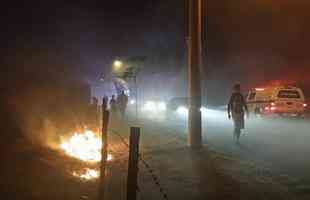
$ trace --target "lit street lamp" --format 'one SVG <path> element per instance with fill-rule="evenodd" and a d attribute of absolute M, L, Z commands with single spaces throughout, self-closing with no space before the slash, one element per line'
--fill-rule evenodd
<path fill-rule="evenodd" d="M 118 60 L 115 60 L 113 64 L 113 69 L 115 72 L 119 72 L 123 67 L 123 65 L 124 65 L 122 61 Z"/>

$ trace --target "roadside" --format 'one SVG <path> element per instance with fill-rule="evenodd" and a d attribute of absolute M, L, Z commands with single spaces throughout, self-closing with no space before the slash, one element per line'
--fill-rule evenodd
<path fill-rule="evenodd" d="M 188 148 L 185 141 L 177 137 L 177 133 L 172 132 L 176 130 L 169 130 L 164 128 L 160 124 L 146 123 L 140 127 L 142 127 L 141 149 L 143 157 L 150 165 L 159 178 L 163 187 L 167 191 L 169 199 L 271 199 L 305 199 L 309 198 L 308 193 L 304 192 L 296 193 L 296 190 L 292 190 L 292 184 L 296 189 L 295 184 L 301 184 L 296 180 L 287 176 L 277 176 L 270 170 L 256 163 L 236 157 L 229 156 L 210 149 L 206 147 L 199 151 L 193 151 Z M 142 196 L 148 199 L 160 199 L 157 195 L 149 195 L 154 193 L 155 186 L 146 170 L 142 168 L 142 173 L 139 174 L 142 181 Z"/>
<path fill-rule="evenodd" d="M 155 123 L 141 124 L 141 146 L 140 151 L 143 159 L 148 166 L 140 162 L 139 169 L 139 199 L 162 199 L 166 193 L 169 199 L 193 199 L 197 200 L 208 199 L 242 199 L 275 199 L 284 200 L 299 199 L 304 200 L 309 199 L 309 188 L 300 181 L 287 176 L 276 175 L 270 170 L 254 162 L 230 155 L 230 156 L 205 147 L 198 151 L 193 151 L 188 148 L 184 139 L 177 137 L 178 133 Z M 82 199 L 95 200 L 98 192 L 98 180 L 88 181 L 82 181 L 72 176 L 72 170 L 85 168 L 86 166 L 77 160 L 69 158 L 60 152 L 40 147 L 33 146 L 23 140 L 15 143 L 1 146 L 1 194 L 3 199 L 35 199 Z M 116 134 L 109 131 L 109 150 L 114 156 L 113 162 L 109 163 L 108 170 L 106 194 L 109 199 L 126 199 L 126 183 L 128 151 L 125 143 L 128 136 L 129 126 L 116 130 Z"/>

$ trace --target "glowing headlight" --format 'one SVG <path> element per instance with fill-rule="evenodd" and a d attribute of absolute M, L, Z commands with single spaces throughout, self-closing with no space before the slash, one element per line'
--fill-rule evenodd
<path fill-rule="evenodd" d="M 177 109 L 177 113 L 181 115 L 187 115 L 188 113 L 188 108 L 187 108 L 183 106 L 182 106 Z"/>
<path fill-rule="evenodd" d="M 157 107 L 159 111 L 165 111 L 167 108 L 166 104 L 163 102 L 161 102 L 157 104 Z"/>
<path fill-rule="evenodd" d="M 201 107 L 200 110 L 201 113 L 205 114 L 207 112 L 207 108 L 205 107 Z"/>
<path fill-rule="evenodd" d="M 156 104 L 154 102 L 150 101 L 146 102 L 143 108 L 144 110 L 149 111 L 155 111 L 156 109 Z"/>
<path fill-rule="evenodd" d="M 129 103 L 131 104 L 129 105 L 134 105 L 136 103 L 134 99 L 133 99 L 132 100 L 131 99 Z"/>

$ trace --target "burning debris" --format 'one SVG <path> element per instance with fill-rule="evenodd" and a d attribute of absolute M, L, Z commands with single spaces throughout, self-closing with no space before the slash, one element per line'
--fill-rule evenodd
<path fill-rule="evenodd" d="M 90 131 L 84 131 L 86 132 L 82 134 L 80 133 L 74 133 L 74 135 L 67 140 L 63 140 L 60 146 L 65 152 L 68 155 L 76 158 L 86 162 L 97 162 L 101 161 L 101 152 L 102 144 L 101 140 L 94 132 Z M 112 160 L 112 156 L 113 155 L 109 154 L 107 159 L 108 161 Z"/>
<path fill-rule="evenodd" d="M 101 151 L 102 145 L 101 138 L 93 132 L 88 130 L 83 133 L 77 133 L 79 132 L 74 133 L 71 137 L 66 139 L 62 139 L 62 141 L 60 145 L 60 148 L 68 155 L 75 158 L 87 163 L 97 163 L 101 161 Z M 78 177 L 84 180 L 88 180 L 97 179 L 100 175 L 100 174 L 99 170 L 95 169 L 85 168 L 84 170 L 76 171 L 75 170 L 72 174 L 73 176 Z M 111 154 L 108 154 L 107 160 L 110 161 L 114 158 Z"/>
<path fill-rule="evenodd" d="M 73 172 L 73 176 L 80 178 L 80 179 L 88 181 L 91 180 L 99 178 L 100 174 L 99 170 L 87 168 L 81 172 Z"/>

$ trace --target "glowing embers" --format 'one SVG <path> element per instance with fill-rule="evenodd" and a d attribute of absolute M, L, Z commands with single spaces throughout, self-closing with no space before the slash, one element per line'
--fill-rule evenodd
<path fill-rule="evenodd" d="M 63 140 L 60 146 L 65 152 L 68 155 L 86 162 L 97 162 L 101 161 L 101 153 L 102 143 L 100 138 L 96 134 L 91 131 L 86 131 L 83 133 L 74 133 L 74 135 L 66 140 Z M 109 154 L 107 159 L 108 161 L 112 160 L 112 156 L 113 155 Z"/>
<path fill-rule="evenodd" d="M 88 181 L 92 180 L 97 179 L 100 177 L 100 174 L 99 170 L 95 169 L 85 168 L 84 170 L 80 171 L 74 171 L 72 174 L 73 176 L 81 179 L 82 180 Z"/>

